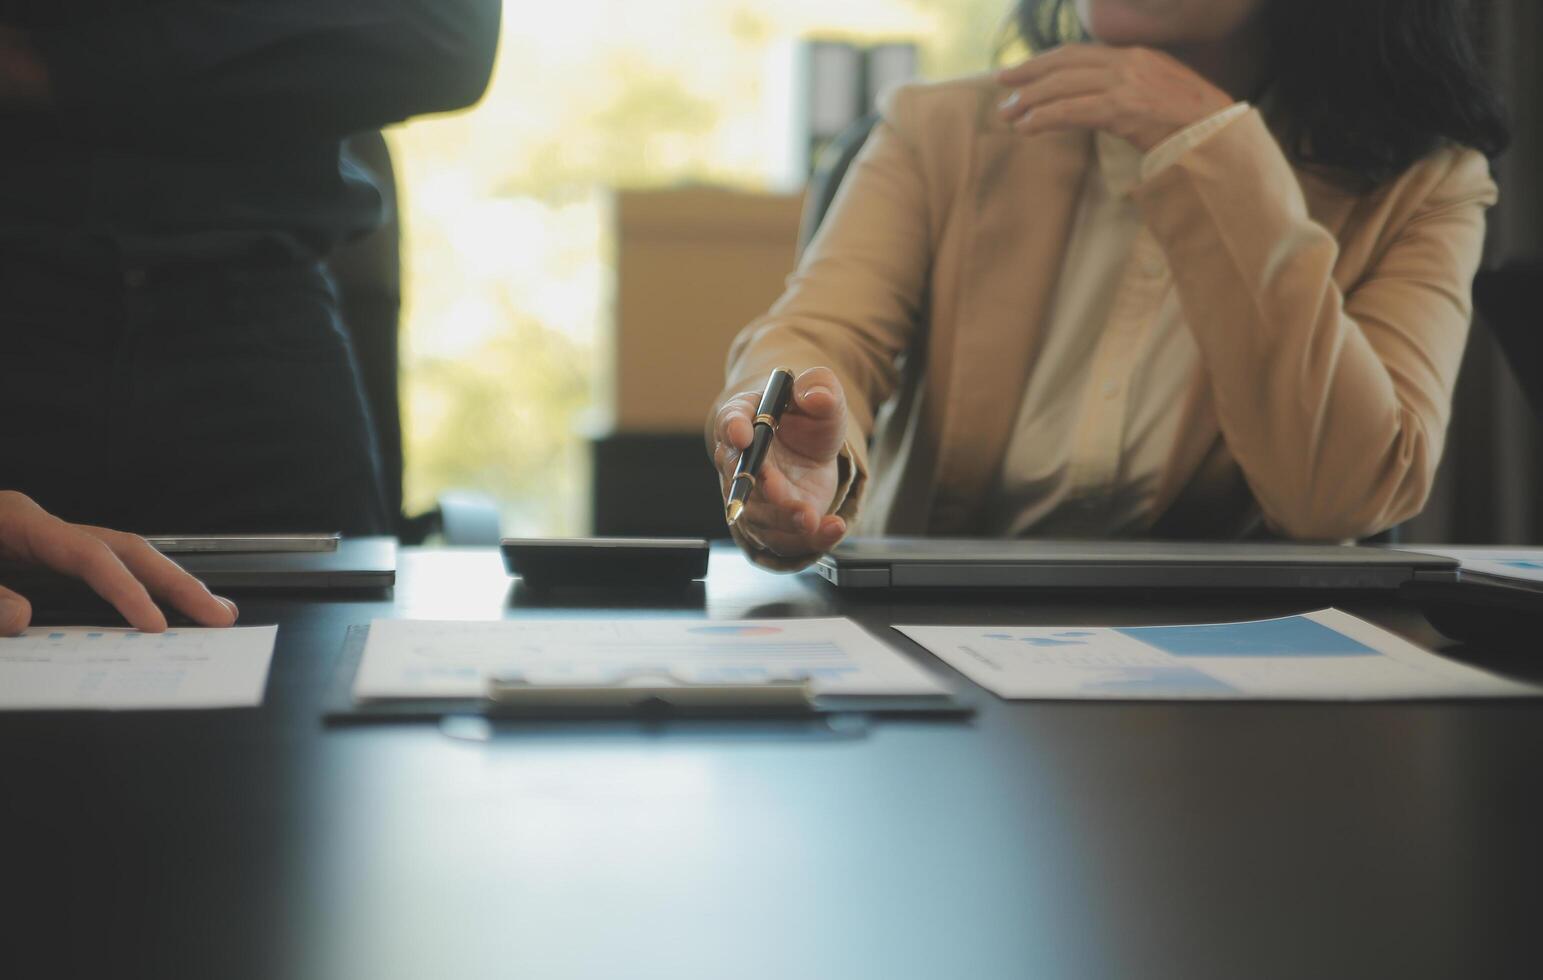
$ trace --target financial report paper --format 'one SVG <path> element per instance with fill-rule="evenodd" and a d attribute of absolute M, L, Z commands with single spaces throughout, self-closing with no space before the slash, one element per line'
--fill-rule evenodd
<path fill-rule="evenodd" d="M 619 681 L 642 672 L 660 673 L 681 682 L 726 684 L 808 679 L 816 694 L 863 695 L 945 695 L 949 690 L 927 671 L 845 618 L 719 621 L 654 619 L 615 619 L 471 621 L 376 620 L 371 625 L 354 685 L 355 699 L 480 697 L 486 693 L 490 677 L 520 677 L 533 684 L 568 685 Z"/>
<path fill-rule="evenodd" d="M 0 639 L 0 710 L 171 709 L 245 707 L 261 704 L 276 637 L 277 626 L 216 629 L 173 629 L 157 634 L 110 628 L 31 628 L 18 637 Z"/>
<path fill-rule="evenodd" d="M 1543 691 L 1429 653 L 1395 635 L 1344 612 L 1330 609 L 1302 615 L 1250 622 L 1117 628 L 1091 627 L 895 627 L 987 690 L 1008 699 L 1154 699 L 1382 700 L 1540 695 Z"/>

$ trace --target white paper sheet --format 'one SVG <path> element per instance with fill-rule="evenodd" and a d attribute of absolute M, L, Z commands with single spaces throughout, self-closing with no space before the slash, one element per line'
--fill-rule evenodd
<path fill-rule="evenodd" d="M 1430 654 L 1397 636 L 1332 608 L 1300 616 L 1240 623 L 1124 628 L 1037 627 L 896 627 L 975 682 L 1004 698 L 1067 699 L 1224 699 L 1361 700 L 1540 695 L 1542 691 Z"/>
<path fill-rule="evenodd" d="M 698 683 L 746 683 L 807 677 L 818 694 L 863 695 L 947 694 L 948 689 L 927 672 L 847 619 L 709 621 L 668 619 L 508 620 L 504 621 L 441 621 L 377 620 L 372 623 L 354 685 L 355 699 L 446 697 L 481 697 L 493 675 L 521 676 L 533 683 L 566 684 L 605 682 L 642 669 L 667 673 L 679 680 Z"/>
<path fill-rule="evenodd" d="M 157 635 L 110 628 L 33 628 L 16 638 L 0 638 L 0 710 L 78 709 L 168 709 L 260 706 L 274 646 L 277 626 L 219 629 L 173 629 Z"/>
<path fill-rule="evenodd" d="M 1399 549 L 1452 558 L 1460 561 L 1464 571 L 1517 579 L 1533 583 L 1543 584 L 1543 550 L 1534 548 L 1482 546 L 1447 547 L 1443 546 L 1429 547 L 1413 545 Z"/>

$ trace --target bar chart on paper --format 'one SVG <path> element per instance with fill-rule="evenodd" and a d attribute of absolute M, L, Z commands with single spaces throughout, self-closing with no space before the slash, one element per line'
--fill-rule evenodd
<path fill-rule="evenodd" d="M 1425 698 L 1535 696 L 1541 691 L 1426 652 L 1391 633 L 1337 610 L 1323 610 L 1303 615 L 1251 622 L 1118 628 L 1037 627 L 999 628 L 904 626 L 895 627 L 974 681 L 1006 699 L 1238 699 L 1373 700 Z"/>

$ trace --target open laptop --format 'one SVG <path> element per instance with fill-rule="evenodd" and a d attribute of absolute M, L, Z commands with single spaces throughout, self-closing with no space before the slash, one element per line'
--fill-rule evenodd
<path fill-rule="evenodd" d="M 1342 590 L 1393 590 L 1417 580 L 1455 581 L 1459 564 L 1455 559 L 1382 548 L 1282 543 L 953 539 L 849 539 L 815 564 L 818 573 L 840 588 L 1060 588 Z"/>

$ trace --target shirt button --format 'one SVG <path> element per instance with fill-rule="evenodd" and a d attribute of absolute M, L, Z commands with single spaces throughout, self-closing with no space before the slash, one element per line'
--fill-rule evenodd
<path fill-rule="evenodd" d="M 147 275 L 144 269 L 135 268 L 125 271 L 123 275 L 123 282 L 126 288 L 137 289 L 143 286 L 146 281 Z"/>
<path fill-rule="evenodd" d="M 1118 385 L 1113 382 L 1107 382 L 1102 386 L 1102 391 L 1106 399 L 1112 400 L 1118 392 Z"/>

